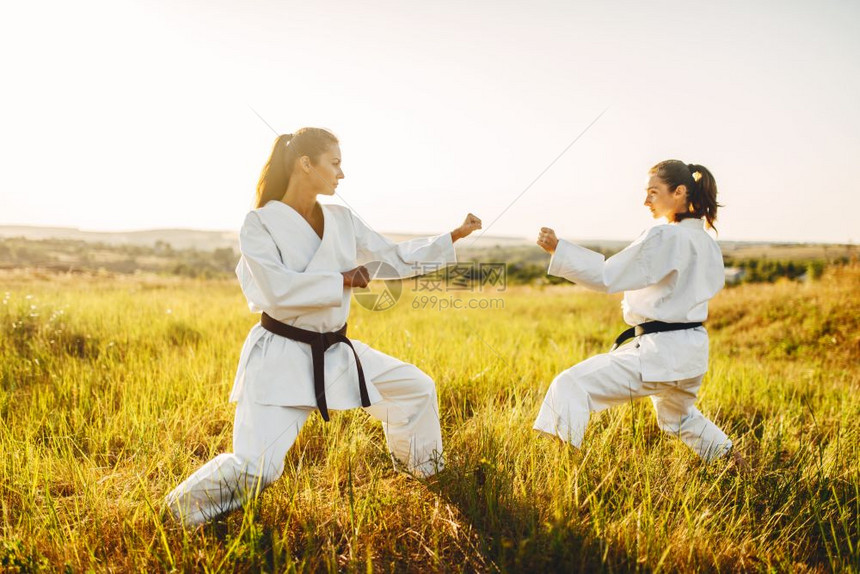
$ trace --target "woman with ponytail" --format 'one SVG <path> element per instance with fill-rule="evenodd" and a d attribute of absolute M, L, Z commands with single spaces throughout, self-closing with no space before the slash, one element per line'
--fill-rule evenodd
<path fill-rule="evenodd" d="M 233 428 L 233 453 L 217 455 L 167 495 L 166 504 L 173 516 L 187 525 L 200 524 L 241 505 L 283 474 L 284 458 L 309 415 L 317 408 L 326 422 L 330 411 L 362 407 L 382 424 L 395 466 L 421 478 L 432 475 L 442 467 L 442 445 L 435 382 L 420 369 L 346 337 L 351 287 L 365 287 L 372 276 L 363 263 L 375 262 L 382 271 L 373 275 L 387 280 L 414 276 L 422 269 L 438 267 L 456 261 L 453 242 L 482 227 L 479 219 L 471 214 L 453 232 L 396 244 L 371 229 L 347 207 L 317 202 L 318 196 L 333 195 L 343 175 L 338 139 L 330 131 L 305 127 L 294 134 L 279 136 L 259 178 L 255 207 L 247 216 L 240 232 L 241 257 L 236 272 L 252 313 L 260 313 L 261 321 L 251 329 L 243 347 L 230 400 L 238 403 Z"/>
<path fill-rule="evenodd" d="M 706 167 L 670 159 L 659 163 L 650 170 L 645 202 L 654 218 L 667 221 L 649 229 L 629 246 L 609 259 L 598 253 L 557 238 L 552 228 L 541 228 L 537 244 L 552 255 L 548 273 L 605 293 L 625 292 L 622 304 L 623 318 L 632 327 L 621 334 L 610 352 L 594 356 L 562 372 L 552 381 L 533 428 L 562 439 L 579 448 L 591 414 L 640 397 L 651 396 L 660 429 L 678 437 L 706 461 L 724 457 L 733 447 L 727 435 L 695 407 L 697 393 L 708 366 L 708 333 L 702 325 L 708 314 L 708 301 L 724 286 L 724 266 L 720 248 L 705 228 L 714 228 L 718 207 L 716 182 Z M 734 460 L 745 467 L 743 460 L 735 451 Z"/>

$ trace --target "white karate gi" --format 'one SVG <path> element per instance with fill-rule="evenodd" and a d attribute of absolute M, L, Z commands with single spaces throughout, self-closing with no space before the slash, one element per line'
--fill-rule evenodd
<path fill-rule="evenodd" d="M 303 329 L 319 332 L 334 332 L 348 321 L 351 290 L 344 287 L 342 272 L 372 261 L 382 261 L 392 266 L 400 277 L 415 276 L 425 265 L 455 263 L 456 258 L 450 234 L 395 244 L 372 230 L 344 206 L 323 205 L 324 229 L 322 240 L 300 214 L 282 201 L 272 201 L 248 214 L 240 233 L 241 258 L 236 271 L 252 312 L 265 312 L 275 319 Z M 316 407 L 310 346 L 271 333 L 257 324 L 251 329 L 242 350 L 230 400 L 238 402 L 233 429 L 233 454 L 219 454 L 166 496 L 167 507 L 187 524 L 197 524 L 241 505 L 249 496 L 278 478 L 283 471 L 284 458 L 308 416 Z M 418 476 L 430 476 L 441 468 L 442 445 L 435 385 L 432 379 L 415 366 L 386 355 L 356 340 L 352 341 L 362 365 L 372 406 L 364 409 L 382 422 L 390 452 L 395 464 Z M 361 406 L 355 357 L 347 344 L 338 343 L 325 352 L 325 390 L 329 409 L 349 409 Z"/>
<path fill-rule="evenodd" d="M 611 352 L 592 357 L 559 374 L 551 384 L 534 425 L 534 429 L 563 438 L 579 448 L 591 414 L 639 397 L 651 396 L 660 428 L 677 436 L 706 461 L 725 455 L 732 444 L 726 435 L 694 406 L 697 392 L 708 366 L 708 335 L 703 327 L 642 335 Z M 671 323 L 702 322 L 707 318 L 708 301 L 724 286 L 724 265 L 718 243 L 704 230 L 704 220 L 684 219 L 678 223 L 654 226 L 621 252 L 604 261 L 603 255 L 561 240 L 550 263 L 548 273 L 609 294 L 624 291 L 622 306 L 624 320 L 631 326 L 653 320 Z"/>

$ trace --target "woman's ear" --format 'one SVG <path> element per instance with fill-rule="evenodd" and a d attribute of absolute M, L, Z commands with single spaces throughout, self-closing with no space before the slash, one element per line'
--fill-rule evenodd
<path fill-rule="evenodd" d="M 677 186 L 674 192 L 675 197 L 686 197 L 687 195 L 687 190 L 686 186 L 682 184 L 682 185 Z"/>

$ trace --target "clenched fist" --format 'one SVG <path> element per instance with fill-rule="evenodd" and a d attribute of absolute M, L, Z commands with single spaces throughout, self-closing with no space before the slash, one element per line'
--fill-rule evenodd
<path fill-rule="evenodd" d="M 478 217 L 470 213 L 466 217 L 464 223 L 458 228 L 451 232 L 452 241 L 456 241 L 465 237 L 472 233 L 474 231 L 482 228 L 482 222 Z"/>
<path fill-rule="evenodd" d="M 349 271 L 342 272 L 343 278 L 343 283 L 344 287 L 352 288 L 353 287 L 358 287 L 362 288 L 367 286 L 370 280 L 369 272 L 365 266 L 361 265 Z"/>
<path fill-rule="evenodd" d="M 550 228 L 542 227 L 538 236 L 536 244 L 548 253 L 553 254 L 557 248 L 558 240 L 554 231 Z"/>

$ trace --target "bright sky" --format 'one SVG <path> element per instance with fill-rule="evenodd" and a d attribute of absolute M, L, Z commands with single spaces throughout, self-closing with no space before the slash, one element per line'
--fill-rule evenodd
<path fill-rule="evenodd" d="M 328 127 L 340 137 L 346 178 L 338 190 L 343 200 L 379 231 L 439 233 L 454 228 L 470 210 L 490 224 L 603 109 L 602 118 L 487 231 L 489 235 L 535 236 L 540 225 L 554 227 L 562 238 L 631 239 L 651 223 L 642 203 L 648 168 L 662 158 L 705 164 L 716 176 L 724 209 L 717 224 L 722 239 L 850 242 L 860 240 L 860 186 L 856 172 L 860 149 L 860 4 L 855 1 L 704 2 L 440 1 L 168 1 L 5 2 L 0 19 L 3 86 L 0 103 L 0 224 L 56 225 L 95 230 L 159 228 L 237 229 L 252 201 L 256 182 L 275 136 L 250 108 L 283 133 L 305 125 Z"/>

